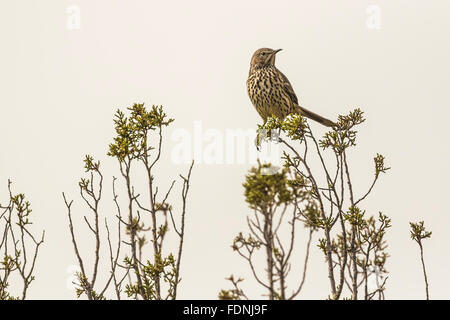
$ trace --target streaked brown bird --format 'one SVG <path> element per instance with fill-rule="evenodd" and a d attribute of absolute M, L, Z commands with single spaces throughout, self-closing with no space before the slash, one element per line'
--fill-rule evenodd
<path fill-rule="evenodd" d="M 251 60 L 249 75 L 247 81 L 247 89 L 249 97 L 257 111 L 265 123 L 269 117 L 273 115 L 283 120 L 289 113 L 298 113 L 308 118 L 318 122 L 328 127 L 335 126 L 334 122 L 304 108 L 299 106 L 298 99 L 289 81 L 285 75 L 275 67 L 275 56 L 281 49 L 275 50 L 268 48 L 261 48 L 254 53 Z"/>

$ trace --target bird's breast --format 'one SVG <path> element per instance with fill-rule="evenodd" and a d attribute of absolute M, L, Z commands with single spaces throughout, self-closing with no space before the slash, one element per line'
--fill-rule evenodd
<path fill-rule="evenodd" d="M 247 83 L 247 90 L 250 98 L 254 106 L 260 115 L 265 118 L 275 115 L 282 118 L 288 113 L 290 103 L 284 91 L 284 85 L 278 73 L 270 68 L 263 68 L 250 73 Z"/>
<path fill-rule="evenodd" d="M 259 70 L 250 75 L 247 82 L 247 88 L 250 98 L 254 104 L 260 104 L 273 103 L 279 100 L 280 94 L 279 85 L 276 80 L 275 77 L 271 76 L 270 71 L 262 69 L 264 70 Z"/>

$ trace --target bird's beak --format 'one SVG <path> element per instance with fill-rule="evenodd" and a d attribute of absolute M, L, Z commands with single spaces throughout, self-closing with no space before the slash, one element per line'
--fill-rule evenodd
<path fill-rule="evenodd" d="M 273 50 L 271 54 L 269 56 L 266 62 L 266 63 L 270 63 L 272 65 L 276 64 L 275 63 L 275 57 L 278 52 L 282 50 L 283 49 L 276 49 L 278 50 Z"/>

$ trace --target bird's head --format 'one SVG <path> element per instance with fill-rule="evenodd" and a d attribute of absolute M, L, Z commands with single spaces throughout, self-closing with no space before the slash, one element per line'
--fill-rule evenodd
<path fill-rule="evenodd" d="M 262 48 L 257 50 L 256 50 L 252 57 L 251 62 L 251 68 L 261 68 L 270 66 L 274 66 L 276 53 L 277 53 L 283 49 L 272 50 L 274 49 L 266 48 Z"/>

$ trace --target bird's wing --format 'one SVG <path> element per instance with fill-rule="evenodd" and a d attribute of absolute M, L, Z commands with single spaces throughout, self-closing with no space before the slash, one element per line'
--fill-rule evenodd
<path fill-rule="evenodd" d="M 288 79 L 282 72 L 278 70 L 278 71 L 282 78 L 284 86 L 284 89 L 286 93 L 294 104 L 297 105 L 298 105 L 298 99 Z"/>

